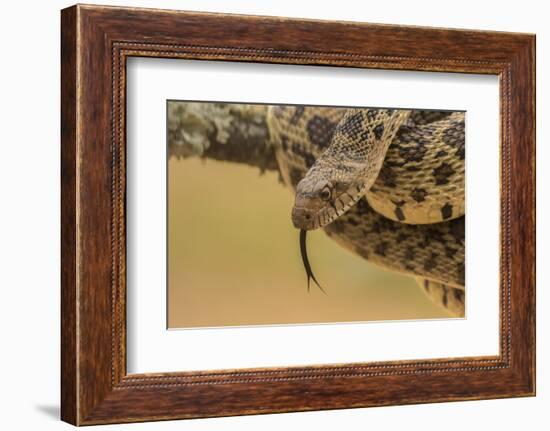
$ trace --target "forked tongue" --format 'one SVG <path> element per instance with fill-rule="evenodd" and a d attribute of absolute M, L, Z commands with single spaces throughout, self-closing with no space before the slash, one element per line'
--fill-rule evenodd
<path fill-rule="evenodd" d="M 312 279 L 322 292 L 325 294 L 327 293 L 324 290 L 320 285 L 316 279 L 311 269 L 307 253 L 306 238 L 307 231 L 301 228 L 300 233 L 300 250 L 302 259 L 307 276 L 307 285 L 308 293 L 310 290 L 310 280 Z"/>

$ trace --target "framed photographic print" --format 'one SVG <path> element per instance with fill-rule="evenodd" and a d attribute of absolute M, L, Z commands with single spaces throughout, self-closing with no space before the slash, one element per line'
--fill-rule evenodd
<path fill-rule="evenodd" d="M 62 420 L 80 425 L 526 396 L 535 394 L 535 236 L 534 35 L 80 5 L 62 10 Z"/>

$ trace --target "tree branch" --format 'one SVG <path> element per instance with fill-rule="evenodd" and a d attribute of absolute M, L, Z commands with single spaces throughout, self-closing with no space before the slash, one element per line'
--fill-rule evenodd
<path fill-rule="evenodd" d="M 191 157 L 205 157 L 213 159 L 246 164 L 252 166 L 259 167 L 262 172 L 268 170 L 278 171 L 278 167 L 275 157 L 274 150 L 270 142 L 265 112 L 266 107 L 261 105 L 249 105 L 218 103 L 199 103 L 171 101 L 168 105 L 168 151 L 170 157 L 184 158 Z"/>

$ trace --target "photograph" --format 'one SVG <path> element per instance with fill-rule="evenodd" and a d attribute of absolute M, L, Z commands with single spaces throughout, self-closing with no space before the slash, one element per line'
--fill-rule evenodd
<path fill-rule="evenodd" d="M 550 154 L 550 16 L 547 2 L 396 0 L 391 2 L 264 0 L 104 0 L 100 4 L 34 0 L 2 3 L 2 126 L 0 245 L 2 410 L 0 430 L 68 431 L 82 427 L 91 431 L 471 431 L 535 431 L 550 429 L 550 267 Z"/>
<path fill-rule="evenodd" d="M 16 386 L 26 404 L 35 406 L 36 417 L 54 416 L 71 425 L 105 425 L 163 421 L 167 429 L 184 426 L 174 420 L 210 418 L 200 424 L 229 424 L 232 429 L 349 428 L 349 422 L 398 429 L 419 423 L 432 430 L 450 421 L 462 429 L 475 428 L 478 410 L 505 429 L 522 428 L 517 418 L 536 418 L 547 400 L 539 398 L 537 368 L 537 323 L 536 216 L 536 117 L 542 97 L 536 97 L 544 38 L 544 18 L 518 7 L 511 11 L 467 0 L 450 14 L 397 0 L 399 5 L 325 9 L 288 2 L 287 7 L 260 4 L 254 9 L 200 4 L 165 10 L 162 5 L 66 5 L 48 20 L 57 31 L 48 33 L 55 50 L 45 51 L 42 38 L 32 40 L 53 66 L 40 68 L 39 77 L 8 88 L 13 94 L 10 143 L 36 131 L 34 157 L 6 157 L 13 172 L 5 190 L 12 194 L 13 184 L 29 185 L 7 212 L 27 223 L 6 225 L 16 238 L 32 237 L 32 246 L 12 247 L 11 254 L 21 251 L 28 268 L 18 268 L 6 291 L 23 295 L 4 302 L 11 305 L 6 322 L 23 322 L 40 343 L 21 343 L 21 331 L 11 331 L 26 358 L 45 351 L 37 369 L 43 382 Z M 48 259 L 56 242 L 60 250 L 54 261 L 35 257 L 38 225 L 49 239 L 43 248 Z M 25 84 L 46 107 L 37 115 L 26 116 L 29 98 L 20 94 Z M 55 169 L 53 197 L 43 192 L 45 159 Z M 36 58 L 27 55 L 29 62 L 14 58 L 16 75 L 36 70 Z M 60 152 L 47 147 L 45 120 L 59 136 Z M 46 265 L 60 287 L 56 296 L 43 287 Z M 17 287 L 28 274 L 38 288 L 32 300 L 27 289 Z M 45 13 L 25 14 L 30 20 L 43 29 Z M 16 314 L 17 306 L 37 317 L 38 325 Z M 53 100 L 44 97 L 54 79 L 60 90 Z M 14 419 L 29 418 L 28 410 L 13 408 Z M 44 217 L 48 203 L 58 225 Z M 18 151 L 29 146 L 11 144 L 5 148 Z M 521 401 L 495 399 L 532 397 Z M 213 418 L 258 415 L 253 418 Z"/>
<path fill-rule="evenodd" d="M 465 112 L 406 108 L 290 105 L 167 100 L 167 327 L 173 329 L 266 325 L 306 324 L 458 318 L 465 318 Z"/>

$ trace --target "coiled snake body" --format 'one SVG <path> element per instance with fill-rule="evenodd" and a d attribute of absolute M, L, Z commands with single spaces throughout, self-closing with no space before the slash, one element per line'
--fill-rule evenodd
<path fill-rule="evenodd" d="M 454 314 L 462 315 L 464 311 L 464 281 L 465 275 L 464 252 L 464 184 L 465 178 L 464 113 L 411 110 L 371 109 L 351 109 L 295 106 L 272 106 L 267 109 L 267 120 L 278 163 L 284 182 L 295 190 L 296 195 L 292 218 L 295 227 L 304 230 L 323 228 L 327 234 L 348 249 L 379 265 L 415 276 L 430 295 Z"/>

